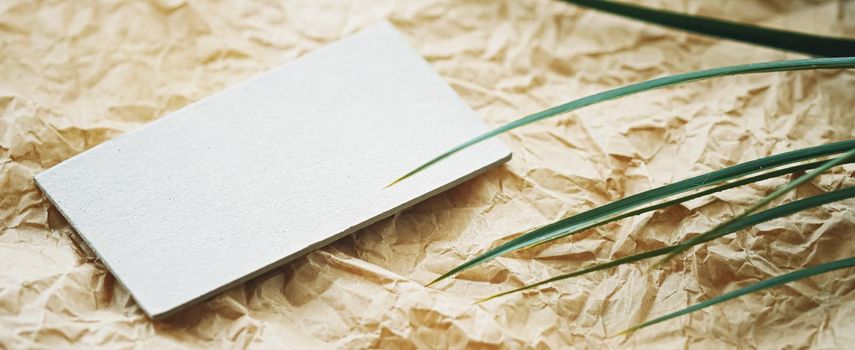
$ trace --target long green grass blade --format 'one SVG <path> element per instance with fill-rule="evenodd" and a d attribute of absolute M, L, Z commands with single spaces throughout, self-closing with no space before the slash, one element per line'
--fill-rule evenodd
<path fill-rule="evenodd" d="M 845 56 L 855 56 L 855 39 L 821 36 L 792 31 L 767 28 L 702 16 L 688 15 L 665 10 L 648 8 L 636 5 L 611 1 L 595 0 L 561 0 L 565 2 L 651 23 L 682 30 L 774 48 L 816 56 L 838 57 Z"/>
<path fill-rule="evenodd" d="M 522 235 L 492 249 L 452 269 L 428 284 L 430 285 L 508 252 L 558 238 L 564 237 L 604 222 L 626 211 L 657 200 L 702 187 L 707 187 L 720 182 L 737 178 L 779 166 L 844 152 L 855 147 L 855 140 L 850 140 L 797 150 L 767 157 L 743 163 L 727 168 L 694 177 L 633 195 L 581 213 L 542 227 Z"/>
<path fill-rule="evenodd" d="M 820 174 L 833 167 L 855 158 L 855 148 L 852 149 L 838 157 L 827 162 L 818 168 L 802 176 L 768 195 L 747 209 L 741 214 L 711 230 L 686 241 L 678 246 L 658 263 L 654 265 L 654 268 L 668 261 L 676 255 L 684 251 L 697 242 L 705 240 L 707 236 L 714 235 L 718 227 L 724 226 L 735 220 L 741 219 L 766 206 L 774 200 L 791 191 L 797 187 L 811 180 Z"/>
<path fill-rule="evenodd" d="M 835 261 L 802 269 L 756 283 L 691 306 L 686 308 L 631 327 L 617 334 L 617 336 L 633 332 L 642 328 L 693 312 L 707 307 L 767 288 L 773 287 L 795 281 L 839 269 L 849 268 L 855 266 L 855 257 L 852 257 Z"/>
<path fill-rule="evenodd" d="M 729 224 L 718 229 L 714 234 L 692 243 L 692 245 L 698 245 L 755 225 L 759 223 L 790 215 L 802 210 L 813 208 L 829 203 L 855 197 L 855 186 L 843 189 L 829 192 L 792 202 L 752 215 L 734 221 Z M 621 258 L 604 263 L 598 264 L 573 272 L 556 276 L 521 287 L 496 294 L 478 301 L 482 302 L 510 294 L 530 289 L 553 282 L 580 276 L 593 272 L 607 269 L 621 265 L 667 254 L 673 251 L 678 246 L 674 245 Z"/>
<path fill-rule="evenodd" d="M 622 214 L 605 220 L 594 223 L 587 227 L 570 232 L 566 232 L 563 236 L 569 235 L 577 232 L 600 226 L 634 216 L 685 202 L 694 199 L 733 188 L 779 176 L 803 171 L 815 168 L 825 163 L 825 161 L 816 161 L 818 162 L 807 163 L 785 168 L 775 170 L 721 185 L 716 187 L 677 198 Z M 538 243 L 533 246 L 549 242 L 550 240 Z M 853 163 L 855 160 L 850 159 L 846 163 Z"/>
<path fill-rule="evenodd" d="M 387 187 L 391 186 L 418 173 L 436 163 L 464 149 L 505 132 L 534 122 L 582 108 L 587 106 L 625 96 L 659 88 L 710 78 L 734 75 L 783 71 L 850 68 L 855 67 L 855 57 L 844 57 L 840 58 L 820 58 L 764 62 L 722 67 L 679 74 L 654 79 L 598 93 L 556 106 L 527 116 L 504 125 L 471 139 L 437 156 L 390 183 Z"/>

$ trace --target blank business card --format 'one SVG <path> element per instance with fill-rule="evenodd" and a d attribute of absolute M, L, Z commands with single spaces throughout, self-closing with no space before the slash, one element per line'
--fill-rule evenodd
<path fill-rule="evenodd" d="M 36 176 L 38 185 L 151 318 L 160 317 L 295 258 L 450 187 L 510 158 L 510 151 L 497 140 L 487 141 L 464 151 L 388 189 L 384 185 L 456 144 L 487 130 L 477 116 L 388 23 L 382 23 L 310 53 L 300 59 L 187 106 L 136 131 L 101 144 Z"/>

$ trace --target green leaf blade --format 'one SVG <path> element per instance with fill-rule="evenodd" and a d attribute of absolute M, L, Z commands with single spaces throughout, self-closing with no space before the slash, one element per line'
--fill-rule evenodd
<path fill-rule="evenodd" d="M 707 232 L 693 238 L 684 243 L 679 245 L 670 253 L 654 266 L 654 268 L 664 264 L 678 254 L 686 250 L 696 242 L 706 239 L 706 237 L 714 235 L 717 229 L 749 215 L 772 202 L 774 200 L 816 177 L 830 168 L 843 163 L 855 157 L 855 147 L 840 156 L 828 161 L 818 168 L 804 175 L 766 196 L 734 218 Z"/>
<path fill-rule="evenodd" d="M 719 170 L 639 193 L 584 212 L 531 231 L 487 251 L 469 260 L 440 276 L 427 285 L 430 286 L 453 275 L 511 251 L 552 240 L 568 236 L 572 234 L 605 222 L 625 211 L 667 197 L 720 182 L 725 181 L 779 166 L 814 158 L 843 152 L 855 147 L 855 140 L 848 140 L 779 154 L 735 165 L 731 167 Z"/>
<path fill-rule="evenodd" d="M 608 221 L 614 221 L 638 215 L 647 212 L 660 209 L 685 202 L 694 199 L 744 185 L 757 182 L 778 176 L 795 173 L 801 171 L 812 169 L 821 166 L 826 161 L 819 161 L 817 162 L 807 163 L 772 171 L 755 176 L 743 179 L 729 183 L 706 190 L 691 194 L 671 200 L 623 214 Z M 847 163 L 855 162 L 855 160 L 849 160 Z"/>
<path fill-rule="evenodd" d="M 727 225 L 720 228 L 713 234 L 692 243 L 692 245 L 699 245 L 763 222 L 790 215 L 800 211 L 820 206 L 825 204 L 855 197 L 855 186 L 843 189 L 829 192 L 788 203 L 734 221 Z M 480 300 L 482 302 L 503 296 L 537 287 L 549 283 L 580 276 L 590 273 L 650 258 L 667 254 L 673 251 L 679 245 L 673 245 L 613 260 L 605 263 L 598 264 L 573 272 L 556 276 L 508 291 L 502 292 Z"/>
<path fill-rule="evenodd" d="M 671 251 L 673 247 L 662 248 L 618 259 L 604 263 L 594 265 L 584 269 L 565 274 L 560 275 L 531 284 L 511 290 L 499 293 L 482 299 L 477 302 L 480 303 L 514 293 L 534 288 L 546 284 L 562 280 L 580 276 L 590 273 L 645 259 L 666 254 Z"/>
<path fill-rule="evenodd" d="M 594 9 L 629 18 L 643 21 L 681 30 L 754 44 L 773 48 L 816 56 L 836 57 L 845 56 L 855 56 L 855 40 L 847 38 L 830 37 L 785 30 L 774 29 L 724 20 L 703 16 L 683 14 L 665 10 L 648 8 L 636 5 L 612 1 L 594 0 L 561 0 L 564 2 Z"/>
<path fill-rule="evenodd" d="M 620 335 L 631 333 L 640 329 L 708 307 L 751 293 L 806 278 L 840 269 L 855 267 L 855 257 L 835 261 L 802 269 L 756 283 L 751 285 L 719 296 L 674 312 L 631 327 L 617 334 Z"/>
<path fill-rule="evenodd" d="M 576 110 L 591 105 L 621 97 L 659 88 L 711 78 L 742 74 L 747 74 L 801 70 L 855 68 L 855 57 L 840 57 L 838 58 L 822 58 L 775 61 L 729 66 L 678 74 L 654 79 L 598 93 L 562 104 L 524 117 L 477 136 L 437 156 L 391 182 L 387 187 L 394 185 L 471 146 L 516 128 L 541 120 Z"/>

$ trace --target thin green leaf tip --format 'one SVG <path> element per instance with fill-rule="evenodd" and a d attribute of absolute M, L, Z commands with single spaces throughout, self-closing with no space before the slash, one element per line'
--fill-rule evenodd
<path fill-rule="evenodd" d="M 631 327 L 615 335 L 618 336 L 629 334 L 642 328 L 674 318 L 726 301 L 757 291 L 806 278 L 831 271 L 848 268 L 855 266 L 855 257 L 851 257 L 844 259 L 835 261 L 802 269 L 756 283 L 751 285 L 719 296 L 672 313 L 657 318 Z"/>
<path fill-rule="evenodd" d="M 426 169 L 436 163 L 468 147 L 513 129 L 544 119 L 579 109 L 591 105 L 621 97 L 659 88 L 711 78 L 731 75 L 800 70 L 855 68 L 855 57 L 840 57 L 838 58 L 820 58 L 776 61 L 746 64 L 714 68 L 662 77 L 594 94 L 547 109 L 516 120 L 473 138 L 439 155 L 391 182 L 386 187 L 390 187 Z"/>

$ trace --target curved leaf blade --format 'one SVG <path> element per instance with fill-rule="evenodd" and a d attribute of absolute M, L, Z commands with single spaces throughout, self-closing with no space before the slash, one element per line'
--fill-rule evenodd
<path fill-rule="evenodd" d="M 761 73 L 784 71 L 823 69 L 855 68 L 855 57 L 842 57 L 840 58 L 822 58 L 776 61 L 729 66 L 678 74 L 654 79 L 609 90 L 575 100 L 532 114 L 499 127 L 473 138 L 439 155 L 414 169 L 385 186 L 389 187 L 418 173 L 438 162 L 464 149 L 505 132 L 537 121 L 579 109 L 587 106 L 625 96 L 664 87 L 706 79 L 731 75 Z"/>
<path fill-rule="evenodd" d="M 589 227 L 583 229 L 565 233 L 562 238 L 580 231 L 600 226 L 634 216 L 685 202 L 690 200 L 744 185 L 787 174 L 790 174 L 815 168 L 825 163 L 825 161 L 818 161 L 775 170 L 758 175 L 736 181 L 727 183 L 713 188 L 683 196 L 675 199 L 666 201 L 629 212 L 610 218 L 604 221 L 599 221 Z M 531 246 L 534 246 L 549 242 L 549 240 Z M 845 163 L 853 163 L 855 160 L 851 159 Z"/>
<path fill-rule="evenodd" d="M 658 204 L 633 211 L 628 213 L 622 214 L 614 219 L 621 219 L 641 214 L 650 211 L 659 209 L 678 204 L 707 195 L 733 188 L 749 184 L 784 175 L 812 169 L 820 166 L 826 163 L 826 161 L 818 161 L 775 170 L 751 177 L 728 183 L 720 186 L 681 197 Z M 855 160 L 850 159 L 845 163 L 853 163 Z"/>
<path fill-rule="evenodd" d="M 802 53 L 814 56 L 838 57 L 843 56 L 855 56 L 855 40 L 847 38 L 830 37 L 785 30 L 780 30 L 718 19 L 704 16 L 690 15 L 659 9 L 655 9 L 629 4 L 612 1 L 594 0 L 561 0 L 564 2 L 590 8 L 633 19 L 640 20 L 676 29 L 764 46 L 789 51 Z"/>
<path fill-rule="evenodd" d="M 855 186 L 843 189 L 829 192 L 799 200 L 766 210 L 762 212 L 742 218 L 720 228 L 713 234 L 691 244 L 696 245 L 710 241 L 755 225 L 759 223 L 794 214 L 794 213 L 829 203 L 855 197 Z M 478 303 L 526 290 L 557 281 L 580 276 L 597 271 L 603 270 L 629 263 L 667 254 L 673 251 L 678 245 L 673 245 L 617 259 L 604 263 L 597 264 L 580 270 L 565 274 L 559 275 L 521 287 L 496 294 L 478 301 Z"/>
<path fill-rule="evenodd" d="M 764 207 L 781 196 L 793 190 L 797 187 L 811 180 L 832 167 L 843 163 L 851 159 L 855 158 L 855 147 L 837 158 L 828 161 L 818 168 L 802 176 L 768 195 L 744 211 L 739 215 L 732 219 L 707 232 L 697 236 L 675 247 L 674 251 L 671 252 L 653 266 L 655 268 L 665 263 L 678 254 L 684 251 L 697 242 L 703 240 L 707 237 L 715 234 L 715 232 L 719 227 L 728 225 L 734 221 L 743 218 Z"/>
<path fill-rule="evenodd" d="M 617 336 L 633 332 L 645 327 L 687 314 L 720 303 L 748 294 L 761 290 L 836 270 L 853 267 L 855 266 L 855 257 L 851 257 L 844 259 L 835 261 L 802 269 L 756 283 L 751 285 L 719 296 L 683 309 L 654 319 L 631 327 L 617 334 Z"/>
<path fill-rule="evenodd" d="M 664 186 L 639 193 L 578 214 L 531 231 L 485 252 L 465 262 L 440 276 L 428 284 L 429 286 L 453 275 L 511 251 L 551 240 L 558 239 L 597 225 L 628 210 L 657 200 L 702 187 L 707 187 L 723 181 L 737 178 L 778 166 L 843 152 L 855 147 L 855 139 L 797 150 L 746 162 L 727 168 L 697 176 Z"/>

